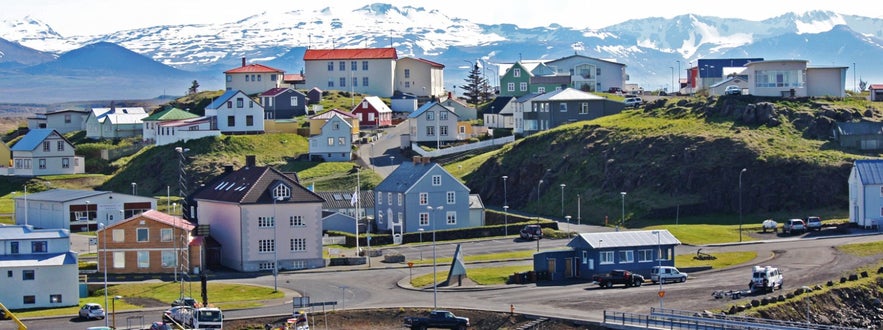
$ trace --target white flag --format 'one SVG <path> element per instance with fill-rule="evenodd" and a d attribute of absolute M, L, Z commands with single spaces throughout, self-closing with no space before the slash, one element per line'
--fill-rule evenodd
<path fill-rule="evenodd" d="M 353 194 L 351 200 L 351 204 L 352 206 L 356 205 L 357 202 L 358 204 L 358 192 L 357 192 Z"/>

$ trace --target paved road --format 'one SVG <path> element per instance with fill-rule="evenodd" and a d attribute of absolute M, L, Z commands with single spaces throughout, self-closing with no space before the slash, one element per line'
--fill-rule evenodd
<path fill-rule="evenodd" d="M 402 134 L 407 134 L 409 128 L 406 120 L 397 126 L 384 129 L 384 132 L 378 140 L 367 144 L 360 145 L 356 152 L 359 159 L 358 161 L 363 167 L 372 169 L 384 179 L 397 167 L 395 166 L 405 160 L 401 152 L 401 143 L 400 138 Z"/>
<path fill-rule="evenodd" d="M 285 300 L 280 300 L 259 309 L 225 311 L 226 317 L 239 317 L 291 313 L 290 301 L 296 294 L 310 296 L 312 301 L 337 301 L 339 309 L 412 306 L 433 307 L 434 296 L 439 307 L 484 309 L 504 312 L 509 310 L 510 303 L 519 312 L 574 319 L 598 321 L 606 310 L 646 313 L 650 307 L 659 306 L 657 292 L 660 286 L 652 285 L 627 289 L 601 289 L 590 283 L 504 285 L 488 290 L 471 290 L 475 288 L 440 288 L 435 296 L 432 291 L 402 287 L 409 276 L 430 273 L 432 266 L 425 266 L 411 270 L 399 264 L 386 264 L 375 261 L 370 269 L 366 266 L 334 267 L 309 271 L 286 272 L 279 275 L 279 287 L 292 292 Z M 789 291 L 804 285 L 813 285 L 839 279 L 843 272 L 877 262 L 880 257 L 858 257 L 837 253 L 833 246 L 844 244 L 883 240 L 881 235 L 830 238 L 777 238 L 772 240 L 740 244 L 705 246 L 680 246 L 677 253 L 695 254 L 698 248 L 709 254 L 731 251 L 757 251 L 758 258 L 747 264 L 725 269 L 693 273 L 686 283 L 670 284 L 662 286 L 666 292 L 665 308 L 699 311 L 725 308 L 734 302 L 727 299 L 715 299 L 711 297 L 712 290 L 745 290 L 750 276 L 750 265 L 775 265 L 783 270 L 785 277 L 785 289 Z M 522 242 L 516 239 L 507 238 L 462 243 L 464 253 L 471 254 L 535 248 L 534 242 Z M 76 322 L 69 318 L 40 320 L 27 320 L 27 325 L 36 328 L 64 328 L 103 325 L 103 321 Z M 426 259 L 430 257 L 431 245 L 399 247 L 409 258 L 418 258 L 422 248 Z M 128 313 L 118 313 L 117 326 L 128 317 L 141 315 L 148 321 L 158 319 L 159 311 L 139 311 Z M 218 281 L 272 286 L 273 276 Z M 450 256 L 454 251 L 455 244 L 436 244 L 436 252 L 439 257 Z M 544 250 L 557 248 L 566 244 L 567 240 L 543 240 L 540 248 Z M 531 261 L 519 260 L 507 264 L 528 265 Z M 0 321 L 0 329 L 10 329 L 8 323 Z M 482 267 L 477 264 L 469 264 L 468 268 Z M 447 269 L 448 265 L 438 265 L 439 269 Z"/>

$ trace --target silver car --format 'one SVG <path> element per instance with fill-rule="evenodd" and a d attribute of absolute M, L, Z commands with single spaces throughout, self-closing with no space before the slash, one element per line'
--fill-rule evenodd
<path fill-rule="evenodd" d="M 81 307 L 78 314 L 80 318 L 89 319 L 101 319 L 105 318 L 105 312 L 100 304 L 94 303 L 87 303 Z"/>

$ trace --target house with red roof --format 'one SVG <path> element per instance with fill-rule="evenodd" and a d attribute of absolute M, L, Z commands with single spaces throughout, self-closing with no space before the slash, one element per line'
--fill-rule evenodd
<path fill-rule="evenodd" d="M 307 49 L 304 55 L 306 87 L 316 87 L 326 90 L 335 90 L 348 91 L 384 97 L 391 97 L 396 87 L 394 83 L 397 54 L 395 48 L 361 48 L 357 49 Z"/>
<path fill-rule="evenodd" d="M 365 96 L 363 100 L 352 109 L 351 113 L 359 118 L 359 126 L 372 127 L 387 127 L 392 126 L 392 109 L 384 103 L 378 96 Z"/>
<path fill-rule="evenodd" d="M 883 84 L 872 84 L 868 87 L 869 93 L 869 100 L 872 101 L 883 101 Z"/>
<path fill-rule="evenodd" d="M 445 94 L 444 85 L 444 65 L 421 58 L 406 57 L 397 60 L 395 71 L 395 89 L 400 92 L 413 94 L 422 97 L 437 97 Z"/>
<path fill-rule="evenodd" d="M 263 92 L 273 88 L 281 87 L 285 71 L 260 64 L 246 64 L 246 58 L 243 56 L 241 66 L 224 72 L 225 76 L 225 90 L 239 90 L 249 95 Z"/>

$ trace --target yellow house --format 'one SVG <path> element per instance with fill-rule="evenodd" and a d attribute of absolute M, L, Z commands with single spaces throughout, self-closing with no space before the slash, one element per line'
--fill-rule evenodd
<path fill-rule="evenodd" d="M 322 133 L 322 128 L 328 120 L 332 118 L 335 114 L 346 120 L 352 127 L 352 141 L 357 140 L 359 135 L 359 117 L 348 112 L 341 111 L 337 109 L 333 109 L 321 114 L 315 115 L 309 118 L 310 136 L 318 135 Z"/>

